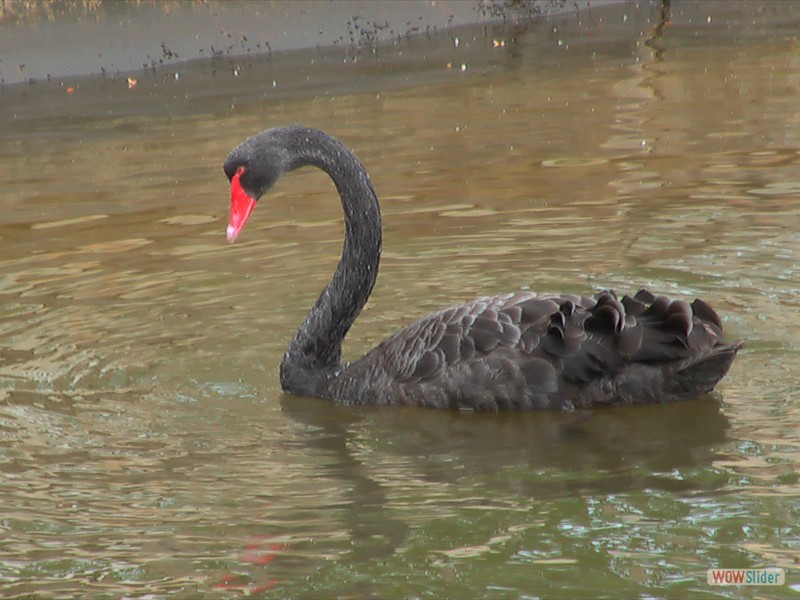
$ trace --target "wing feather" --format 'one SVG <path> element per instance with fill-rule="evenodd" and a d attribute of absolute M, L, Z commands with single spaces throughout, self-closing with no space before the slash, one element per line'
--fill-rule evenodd
<path fill-rule="evenodd" d="M 373 379 L 386 379 L 393 387 L 393 402 L 420 403 L 418 396 L 423 395 L 428 405 L 479 409 L 568 407 L 632 402 L 621 391 L 631 369 L 651 369 L 692 360 L 722 344 L 720 319 L 707 303 L 697 299 L 693 303 L 657 296 L 644 289 L 631 296 L 618 297 L 613 291 L 602 291 L 592 297 L 571 295 L 539 295 L 529 292 L 483 298 L 427 316 L 389 338 L 368 355 Z"/>

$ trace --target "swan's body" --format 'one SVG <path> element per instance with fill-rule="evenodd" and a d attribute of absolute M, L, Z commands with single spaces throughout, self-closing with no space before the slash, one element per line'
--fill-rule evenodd
<path fill-rule="evenodd" d="M 520 409 L 570 409 L 676 401 L 709 392 L 729 369 L 742 343 L 723 344 L 721 321 L 704 301 L 672 301 L 644 290 L 620 300 L 612 291 L 603 291 L 591 298 L 572 295 L 541 295 L 525 292 L 482 298 L 429 315 L 403 329 L 353 363 L 341 364 L 341 348 L 344 337 L 371 293 L 377 274 L 381 248 L 381 221 L 378 201 L 366 171 L 352 152 L 334 138 L 318 130 L 296 126 L 268 130 L 243 142 L 228 155 L 224 168 L 231 183 L 231 217 L 227 239 L 234 242 L 258 200 L 284 172 L 311 164 L 330 174 L 341 197 L 345 218 L 345 239 L 341 259 L 333 277 L 292 339 L 280 367 L 282 389 L 290 393 L 325 398 L 341 402 L 485 410 Z"/>

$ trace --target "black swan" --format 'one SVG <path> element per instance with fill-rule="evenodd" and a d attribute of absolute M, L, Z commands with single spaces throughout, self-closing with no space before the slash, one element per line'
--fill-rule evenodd
<path fill-rule="evenodd" d="M 434 313 L 404 328 L 354 362 L 341 364 L 342 341 L 370 295 L 378 273 L 382 231 L 379 204 L 369 176 L 356 156 L 340 141 L 321 131 L 300 126 L 269 129 L 244 141 L 229 154 L 223 166 L 231 185 L 231 207 L 227 239 L 234 242 L 261 196 L 286 172 L 308 165 L 324 170 L 334 182 L 344 210 L 345 236 L 341 258 L 333 276 L 289 344 L 279 371 L 283 391 L 347 403 L 385 405 L 411 405 L 468 410 L 549 409 L 561 410 L 677 401 L 709 392 L 727 372 L 743 343 L 722 343 L 722 323 L 713 309 L 699 298 L 690 303 L 652 294 L 646 290 L 620 298 L 612 291 L 601 291 L 592 297 L 540 294 L 524 291 L 478 299 Z"/>

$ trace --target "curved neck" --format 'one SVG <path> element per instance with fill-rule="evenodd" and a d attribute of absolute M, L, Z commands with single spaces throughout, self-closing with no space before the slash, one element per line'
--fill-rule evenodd
<path fill-rule="evenodd" d="M 341 348 L 345 336 L 368 299 L 376 280 L 380 258 L 382 229 L 379 203 L 366 171 L 355 155 L 337 140 L 317 130 L 301 129 L 299 135 L 293 135 L 287 171 L 307 165 L 319 167 L 331 177 L 340 196 L 344 212 L 345 236 L 341 257 L 332 279 L 322 292 L 289 345 L 281 364 L 281 383 L 284 390 L 301 395 L 325 396 L 326 385 L 338 371 L 341 363 Z"/>

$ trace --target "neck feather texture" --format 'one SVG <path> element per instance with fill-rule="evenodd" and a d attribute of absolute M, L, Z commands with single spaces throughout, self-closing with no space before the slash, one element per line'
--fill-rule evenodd
<path fill-rule="evenodd" d="M 307 165 L 319 167 L 331 177 L 340 196 L 344 213 L 345 237 L 340 261 L 330 282 L 322 292 L 290 343 L 282 361 L 280 376 L 283 389 L 291 393 L 325 397 L 328 384 L 341 368 L 341 349 L 344 338 L 369 297 L 377 277 L 381 248 L 381 219 L 378 201 L 366 171 L 355 155 L 337 140 L 317 130 L 299 129 L 289 149 L 289 170 Z"/>

